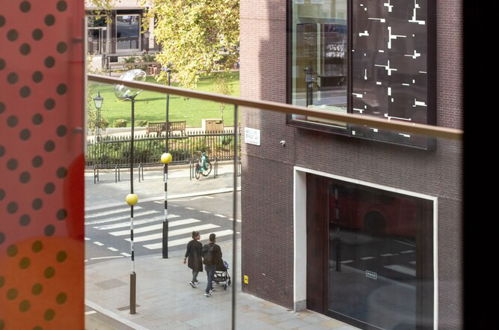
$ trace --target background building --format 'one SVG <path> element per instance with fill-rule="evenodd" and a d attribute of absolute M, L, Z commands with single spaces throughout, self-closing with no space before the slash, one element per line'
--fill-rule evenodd
<path fill-rule="evenodd" d="M 138 0 L 124 0 L 115 3 L 110 10 L 103 10 L 90 3 L 86 3 L 87 35 L 87 53 L 93 56 L 92 62 L 98 65 L 106 65 L 110 62 L 118 62 L 120 58 L 141 55 L 145 53 L 154 53 L 159 50 L 159 46 L 155 43 L 153 34 L 154 28 L 154 22 L 149 19 L 148 29 L 144 31 L 143 28 L 147 6 L 142 6 Z"/>
<path fill-rule="evenodd" d="M 260 135 L 259 143 L 243 143 L 242 218 L 242 274 L 248 276 L 245 291 L 296 310 L 307 308 L 348 322 L 362 328 L 411 329 L 459 326 L 462 297 L 460 287 L 462 195 L 461 145 L 456 142 L 333 122 L 302 116 L 287 116 L 245 109 L 243 126 L 257 130 Z M 300 105 L 332 111 L 374 116 L 387 119 L 457 128 L 462 126 L 461 80 L 462 24 L 460 3 L 445 1 L 436 2 L 423 0 L 399 1 L 330 0 L 258 1 L 242 0 L 241 5 L 241 96 Z"/>

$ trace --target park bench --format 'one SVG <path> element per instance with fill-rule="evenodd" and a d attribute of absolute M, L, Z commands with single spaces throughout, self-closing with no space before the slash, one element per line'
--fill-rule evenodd
<path fill-rule="evenodd" d="M 148 135 L 151 133 L 155 133 L 159 136 L 164 130 L 166 133 L 166 122 L 149 122 L 147 127 L 146 128 L 146 134 Z M 170 121 L 168 127 L 170 132 L 177 131 L 181 131 L 183 135 L 184 133 L 185 135 L 186 125 L 186 121 Z"/>

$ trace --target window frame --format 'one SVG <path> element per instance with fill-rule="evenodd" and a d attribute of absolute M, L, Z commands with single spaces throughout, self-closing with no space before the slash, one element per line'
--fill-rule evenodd
<path fill-rule="evenodd" d="M 141 28 L 142 20 L 142 15 L 139 13 L 124 13 L 120 12 L 120 13 L 117 12 L 115 16 L 116 21 L 115 25 L 115 29 L 114 33 L 116 42 L 116 53 L 120 53 L 121 52 L 126 53 L 132 51 L 141 51 L 142 49 L 142 32 Z M 138 27 L 138 47 L 136 48 L 124 48 L 122 49 L 118 48 L 118 26 L 117 24 L 119 15 L 120 16 L 138 16 L 139 20 Z"/>
<path fill-rule="evenodd" d="M 427 87 L 426 91 L 427 99 L 427 103 L 426 122 L 420 124 L 437 125 L 437 111 L 436 88 L 437 84 L 436 45 L 436 2 L 432 0 L 427 0 L 426 40 L 427 44 L 427 59 L 426 63 L 427 73 Z M 359 136 L 355 134 L 355 126 L 347 124 L 345 128 L 329 124 L 310 121 L 303 119 L 294 119 L 290 113 L 286 117 L 286 125 L 302 129 L 337 135 L 350 137 L 358 139 L 385 143 L 417 149 L 432 151 L 436 149 L 436 139 L 431 137 L 423 137 L 424 142 L 419 144 L 412 143 L 405 143 L 392 138 L 389 140 L 378 137 Z M 286 5 L 286 75 L 286 102 L 292 105 L 293 55 L 293 4 L 294 0 L 287 0 Z M 353 33 L 352 28 L 354 19 L 352 4 L 354 0 L 346 0 L 347 4 L 347 72 L 347 114 L 353 114 L 352 105 L 353 78 L 352 80 L 353 64 L 352 48 L 353 42 Z M 385 132 L 389 135 L 396 137 L 396 132 Z"/>

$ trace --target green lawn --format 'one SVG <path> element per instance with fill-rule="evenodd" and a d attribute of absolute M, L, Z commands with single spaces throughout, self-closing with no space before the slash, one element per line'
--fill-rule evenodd
<path fill-rule="evenodd" d="M 213 102 L 196 99 L 187 99 L 178 96 L 170 95 L 169 117 L 170 121 L 178 121 L 185 120 L 188 127 L 201 127 L 202 119 L 215 118 L 222 118 L 221 108 L 221 104 Z M 130 103 L 116 98 L 114 94 L 114 86 L 99 84 L 90 82 L 88 90 L 89 96 L 94 97 L 98 90 L 104 99 L 101 111 L 101 117 L 107 120 L 112 128 L 115 119 L 124 119 L 128 122 L 127 126 L 130 126 Z M 135 116 L 136 122 L 141 120 L 154 121 L 165 121 L 166 95 L 153 92 L 144 91 L 136 97 Z M 196 90 L 208 92 L 214 92 L 214 78 L 204 78 L 199 81 Z M 223 112 L 224 126 L 233 126 L 233 105 L 225 105 Z M 230 85 L 232 86 L 232 96 L 239 96 L 240 89 L 239 80 L 239 72 L 231 73 Z M 154 77 L 147 77 L 147 82 L 156 83 Z M 92 101 L 89 107 L 94 107 Z"/>

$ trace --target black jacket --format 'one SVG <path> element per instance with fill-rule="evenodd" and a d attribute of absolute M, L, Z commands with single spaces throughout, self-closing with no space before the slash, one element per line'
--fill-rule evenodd
<path fill-rule="evenodd" d="M 214 243 L 209 243 L 205 245 L 204 244 L 202 251 L 203 259 L 203 263 L 206 265 L 217 265 L 215 266 L 223 265 L 222 254 L 220 246 Z M 210 263 L 207 259 L 207 256 L 210 250 L 211 250 L 212 257 L 212 261 Z"/>
<path fill-rule="evenodd" d="M 195 271 L 202 271 L 203 269 L 201 252 L 202 254 L 202 245 L 200 242 L 193 239 L 188 243 L 185 255 L 185 258 L 188 258 L 188 267 Z"/>

